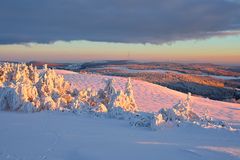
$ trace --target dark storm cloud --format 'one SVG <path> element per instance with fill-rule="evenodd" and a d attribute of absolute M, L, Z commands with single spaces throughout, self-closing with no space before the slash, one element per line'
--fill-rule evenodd
<path fill-rule="evenodd" d="M 187 39 L 195 39 L 218 35 L 223 35 L 224 31 L 235 30 L 240 29 L 240 4 L 235 1 L 227 0 L 0 0 L 0 44 L 22 43 L 29 42 L 49 43 L 58 40 L 87 40 L 96 41 L 119 42 L 143 43 L 147 42 L 154 43 L 159 43 Z"/>

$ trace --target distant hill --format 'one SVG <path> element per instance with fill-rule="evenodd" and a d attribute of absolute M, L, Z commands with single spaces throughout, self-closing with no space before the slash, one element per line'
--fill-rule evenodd
<path fill-rule="evenodd" d="M 50 62 L 38 61 L 31 61 L 26 64 L 32 64 L 34 66 L 41 67 L 45 64 L 49 65 L 47 66 L 50 67 L 60 67 L 68 65 L 69 64 L 63 63 L 56 63 L 52 62 L 54 63 Z"/>

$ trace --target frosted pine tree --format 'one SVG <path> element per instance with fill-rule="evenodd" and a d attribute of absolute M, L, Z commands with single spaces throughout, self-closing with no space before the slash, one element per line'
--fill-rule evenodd
<path fill-rule="evenodd" d="M 131 82 L 131 78 L 129 77 L 127 82 L 126 85 L 126 91 L 125 89 L 126 99 L 127 103 L 128 103 L 125 109 L 128 111 L 136 111 L 138 110 L 137 105 L 134 98 L 133 89 Z"/>
<path fill-rule="evenodd" d="M 133 94 L 132 86 L 131 83 L 130 79 L 129 79 L 126 85 L 126 88 L 124 93 L 122 90 L 115 91 L 116 93 L 111 95 L 110 102 L 108 103 L 109 115 L 111 117 L 113 117 L 119 119 L 128 119 L 130 115 L 137 111 L 137 106 L 134 99 Z"/>
<path fill-rule="evenodd" d="M 113 107 L 112 105 L 114 100 L 116 96 L 116 90 L 113 85 L 114 79 L 107 79 L 109 80 L 105 80 L 105 83 L 106 85 L 103 91 L 101 93 L 99 90 L 98 94 L 99 94 L 98 96 L 102 98 L 102 102 L 108 109 L 108 110 L 112 108 Z"/>
<path fill-rule="evenodd" d="M 117 91 L 117 93 L 113 95 L 112 96 L 111 98 L 110 105 L 112 108 L 115 107 L 120 107 L 124 109 L 125 110 L 127 104 L 126 101 L 126 95 L 122 92 L 124 91 Z"/>
<path fill-rule="evenodd" d="M 17 83 L 20 79 L 21 77 L 21 73 L 19 68 L 19 64 L 14 71 L 13 76 L 12 74 L 13 83 Z"/>
<path fill-rule="evenodd" d="M 48 65 L 46 64 L 45 63 L 43 67 L 44 71 L 47 71 L 48 69 Z"/>
<path fill-rule="evenodd" d="M 39 73 L 36 67 L 37 66 L 33 67 L 31 64 L 29 67 L 29 77 L 30 79 L 34 84 L 38 82 L 39 78 Z"/>
<path fill-rule="evenodd" d="M 110 96 L 115 94 L 116 92 L 115 88 L 114 88 L 113 84 L 115 80 L 113 79 L 107 79 L 109 80 L 105 80 L 106 85 L 104 89 L 104 92 L 105 90 L 107 97 L 109 95 Z"/>

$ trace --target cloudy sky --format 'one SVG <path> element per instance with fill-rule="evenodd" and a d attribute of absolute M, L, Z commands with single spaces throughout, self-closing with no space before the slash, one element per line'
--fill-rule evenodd
<path fill-rule="evenodd" d="M 237 63 L 240 58 L 240 50 L 239 46 L 240 42 L 240 0 L 0 0 L 0 54 L 1 60 L 17 60 L 21 61 L 36 60 L 59 61 L 76 61 L 102 59 L 126 59 L 129 53 L 131 59 L 168 61 L 213 61 L 217 63 Z"/>

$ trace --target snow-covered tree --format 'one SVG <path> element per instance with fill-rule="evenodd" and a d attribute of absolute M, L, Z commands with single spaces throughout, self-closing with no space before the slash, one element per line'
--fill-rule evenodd
<path fill-rule="evenodd" d="M 31 66 L 33 65 L 19 64 L 15 64 L 5 63 L 0 66 L 0 86 L 2 90 L 2 98 L 7 96 L 10 98 L 6 99 L 7 98 L 0 99 L 0 103 L 7 103 L 7 105 L 3 105 L 6 107 L 1 107 L 2 110 L 6 110 L 23 111 L 24 109 L 31 110 L 29 109 L 31 105 L 37 109 L 33 111 L 48 109 L 54 110 L 58 108 L 56 104 L 58 98 L 62 98 L 59 100 L 69 103 L 72 99 L 70 95 L 71 91 L 69 82 L 64 81 L 63 77 L 56 74 L 54 70 L 48 69 L 45 65 L 45 69 L 39 73 L 36 67 Z M 5 92 L 5 90 L 9 90 Z"/>
<path fill-rule="evenodd" d="M 174 108 L 166 109 L 162 109 L 158 112 L 162 114 L 164 120 L 168 122 L 169 121 L 175 122 L 178 123 L 185 121 L 191 121 L 191 122 L 195 121 L 199 121 L 200 119 L 200 117 L 195 113 L 191 107 L 191 95 L 190 93 L 186 96 L 188 97 L 184 100 L 180 100 L 177 104 L 172 107 Z"/>
<path fill-rule="evenodd" d="M 110 96 L 115 94 L 116 93 L 116 89 L 114 88 L 113 84 L 115 80 L 113 79 L 107 79 L 109 80 L 105 80 L 106 85 L 104 89 L 104 92 L 105 90 L 107 97 L 109 95 Z"/>
<path fill-rule="evenodd" d="M 133 89 L 131 82 L 131 78 L 128 78 L 128 80 L 126 84 L 126 88 L 125 92 L 126 96 L 126 103 L 127 103 L 125 107 L 126 110 L 129 111 L 136 111 L 138 110 L 137 105 L 134 98 Z"/>
<path fill-rule="evenodd" d="M 108 110 L 112 110 L 110 109 L 119 107 L 128 112 L 133 112 L 137 111 L 137 107 L 133 94 L 132 85 L 129 77 L 127 84 L 126 82 L 126 87 L 125 92 L 124 92 L 120 90 L 117 91 L 114 87 L 113 84 L 114 80 L 111 79 L 107 80 L 106 81 L 106 86 L 104 90 L 102 91 L 101 89 L 98 93 L 100 98 L 102 98 L 102 102 L 107 106 Z"/>

